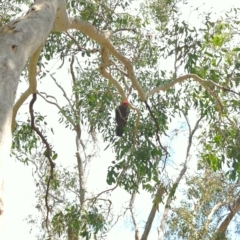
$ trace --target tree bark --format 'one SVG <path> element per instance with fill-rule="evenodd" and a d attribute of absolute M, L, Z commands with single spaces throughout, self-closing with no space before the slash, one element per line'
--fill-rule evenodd
<path fill-rule="evenodd" d="M 147 221 L 146 224 L 143 234 L 141 238 L 141 240 L 147 240 L 149 233 L 151 229 L 152 224 L 155 217 L 156 212 L 158 209 L 159 203 L 160 203 L 162 198 L 165 191 L 164 185 L 161 183 L 158 188 L 157 191 L 156 195 L 154 199 L 155 202 L 154 202 L 150 213 Z"/>
<path fill-rule="evenodd" d="M 217 231 L 217 235 L 221 235 L 221 236 L 225 235 L 227 229 L 231 221 L 235 215 L 240 209 L 240 198 L 239 196 L 230 208 L 229 206 L 230 211 L 224 220 L 219 227 Z"/>
<path fill-rule="evenodd" d="M 40 45 L 45 41 L 52 30 L 63 30 L 68 23 L 61 21 L 66 19 L 64 13 L 66 4 L 64 0 L 36 0 L 34 4 L 24 16 L 15 20 L 11 21 L 6 25 L 0 28 L 0 229 L 0 233 L 3 229 L 3 219 L 5 214 L 4 201 L 4 174 L 7 174 L 4 168 L 4 163 L 9 158 L 12 138 L 11 133 L 12 111 L 14 103 L 20 75 L 29 57 L 33 55 Z M 63 16 L 61 19 L 59 15 Z"/>

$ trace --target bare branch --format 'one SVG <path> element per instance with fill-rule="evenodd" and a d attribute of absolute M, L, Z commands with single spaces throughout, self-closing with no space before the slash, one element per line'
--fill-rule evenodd
<path fill-rule="evenodd" d="M 133 222 L 135 229 L 135 240 L 139 240 L 140 238 L 140 236 L 138 224 L 136 220 L 136 217 L 134 209 L 134 203 L 136 196 L 136 191 L 134 191 L 131 197 L 130 203 L 129 206 Z"/>
<path fill-rule="evenodd" d="M 37 63 L 44 44 L 42 44 L 36 51 L 32 56 L 30 59 L 28 69 L 28 75 L 29 85 L 28 89 L 24 92 L 15 104 L 13 108 L 12 123 L 12 131 L 13 131 L 16 125 L 16 120 L 15 120 L 17 113 L 19 109 L 23 103 L 32 93 L 36 93 L 37 89 L 37 82 L 36 78 L 37 74 Z"/>
<path fill-rule="evenodd" d="M 76 119 L 79 119 L 79 121 L 77 121 L 75 125 L 76 137 L 76 146 L 77 150 L 76 154 L 78 166 L 79 181 L 80 195 L 80 200 L 81 206 L 84 210 L 85 201 L 86 185 L 86 178 L 84 173 L 83 160 L 80 154 L 80 149 L 82 145 L 83 150 L 85 147 L 83 143 L 82 144 L 81 133 L 82 132 L 81 130 L 80 119 L 81 115 L 79 103 L 79 97 L 77 92 L 76 91 L 74 95 L 75 97 L 75 109 L 73 109 L 72 105 L 70 105 L 72 109 L 73 113 L 74 114 Z M 71 77 L 72 75 L 72 79 L 74 86 L 76 83 L 76 77 L 74 73 L 73 67 L 74 61 L 74 56 L 72 56 L 70 67 Z M 70 100 L 69 103 L 70 104 Z"/>
<path fill-rule="evenodd" d="M 91 38 L 95 40 L 99 43 L 106 47 L 111 54 L 116 57 L 119 61 L 123 63 L 126 68 L 128 72 L 128 77 L 132 82 L 133 85 L 136 89 L 137 90 L 142 101 L 144 101 L 146 98 L 145 94 L 135 75 L 133 67 L 131 61 L 118 52 L 111 43 L 109 39 L 112 36 L 113 32 L 109 31 L 105 32 L 101 32 L 94 26 L 84 21 L 78 17 L 73 17 L 75 18 L 70 18 L 70 23 L 69 28 L 72 28 L 80 30 Z"/>
<path fill-rule="evenodd" d="M 64 89 L 57 81 L 53 76 L 54 75 L 50 74 L 51 78 L 55 81 L 54 82 L 57 86 L 57 87 L 61 88 L 60 89 L 63 93 L 64 98 L 66 99 L 73 113 L 74 113 L 74 110 L 70 101 L 67 95 L 65 90 Z"/>
<path fill-rule="evenodd" d="M 96 200 L 99 196 L 103 194 L 114 190 L 118 187 L 119 183 L 120 180 L 122 176 L 126 171 L 128 168 L 128 164 L 129 166 L 128 162 L 127 162 L 124 167 L 123 169 L 118 176 L 117 179 L 116 185 L 112 188 L 105 190 L 101 192 L 94 197 L 90 199 L 86 199 L 85 201 L 90 201 L 95 199 Z"/>
<path fill-rule="evenodd" d="M 141 240 L 147 240 L 149 233 L 151 229 L 152 224 L 155 217 L 156 211 L 158 210 L 158 206 L 161 201 L 162 198 L 165 191 L 164 185 L 161 183 L 158 188 L 155 196 L 153 205 L 147 221 L 143 234 L 141 238 Z"/>
<path fill-rule="evenodd" d="M 67 116 L 62 110 L 62 109 L 58 104 L 57 102 L 53 102 L 48 100 L 47 98 L 52 98 L 56 100 L 54 101 L 57 101 L 55 97 L 48 95 L 46 93 L 42 92 L 38 92 L 38 95 L 42 97 L 45 101 L 51 104 L 56 106 L 64 117 L 66 118 L 66 120 L 70 122 L 73 127 L 75 127 L 74 121 Z M 43 96 L 43 95 L 44 93 L 46 96 L 47 97 Z"/>
<path fill-rule="evenodd" d="M 238 211 L 240 211 L 240 197 L 238 197 L 234 203 L 233 206 L 229 207 L 230 211 L 227 216 L 224 220 L 219 227 L 217 231 L 217 234 L 225 234 L 226 231 L 229 225 L 229 224 Z"/>
<path fill-rule="evenodd" d="M 101 50 L 102 58 L 102 64 L 100 66 L 100 73 L 112 83 L 117 89 L 122 98 L 122 100 L 127 100 L 127 98 L 123 89 L 119 83 L 118 82 L 118 81 L 113 78 L 112 75 L 107 72 L 106 68 L 108 67 L 109 63 L 109 52 L 107 48 L 106 47 L 102 47 L 102 52 Z"/>
<path fill-rule="evenodd" d="M 218 209 L 226 203 L 220 202 L 216 204 L 212 209 L 207 218 L 206 222 L 204 226 L 205 231 L 207 230 L 209 225 L 211 221 L 213 216 Z"/>
<path fill-rule="evenodd" d="M 190 155 L 190 151 L 192 144 L 193 137 L 195 133 L 198 128 L 200 122 L 203 118 L 203 116 L 200 117 L 197 121 L 195 125 L 193 130 L 191 130 L 191 127 L 187 117 L 184 114 L 189 130 L 189 136 L 188 145 L 186 153 L 185 161 L 182 169 L 178 176 L 174 182 L 169 194 L 166 202 L 164 211 L 160 226 L 158 228 L 158 240 L 162 240 L 164 239 L 164 235 L 165 227 L 169 212 L 169 207 L 172 201 L 173 194 L 175 191 L 182 178 L 186 172 L 188 167 L 188 164 L 190 160 L 189 153 Z"/>
<path fill-rule="evenodd" d="M 222 109 L 223 107 L 223 106 L 220 99 L 219 98 L 208 86 L 208 84 L 227 91 L 227 90 L 230 91 L 230 90 L 215 83 L 211 80 L 207 80 L 203 79 L 198 76 L 194 74 L 188 74 L 177 78 L 164 86 L 162 86 L 155 88 L 152 90 L 146 93 L 146 97 L 148 97 L 160 91 L 165 91 L 167 90 L 176 84 L 179 83 L 183 82 L 185 80 L 189 79 L 193 79 L 201 84 L 209 93 L 212 96 L 218 101 L 221 106 Z"/>
<path fill-rule="evenodd" d="M 77 40 L 68 33 L 69 32 L 64 32 L 65 36 L 66 35 L 73 40 L 73 41 L 76 45 L 78 49 L 78 51 L 85 51 L 90 53 L 94 53 L 99 52 L 99 49 L 95 48 L 96 49 L 87 49 L 80 46 L 78 41 L 75 41 Z"/>
<path fill-rule="evenodd" d="M 117 63 L 115 61 L 111 60 L 110 59 L 110 63 L 112 63 L 120 73 L 126 77 L 128 77 L 127 73 L 123 70 L 119 68 L 121 67 L 117 66 Z M 126 85 L 126 87 L 127 87 L 127 86 Z"/>
<path fill-rule="evenodd" d="M 45 205 L 47 210 L 46 221 L 46 227 L 48 230 L 48 220 L 49 216 L 50 208 L 48 201 L 49 194 L 50 188 L 50 183 L 53 178 L 53 176 L 55 165 L 51 157 L 51 149 L 50 145 L 47 140 L 45 136 L 43 136 L 42 132 L 35 126 L 34 117 L 33 105 L 36 100 L 37 95 L 38 94 L 34 93 L 31 101 L 29 105 L 29 110 L 31 118 L 31 129 L 33 129 L 38 135 L 41 139 L 44 144 L 45 144 L 46 148 L 46 156 L 49 161 L 50 167 L 50 176 L 48 177 L 47 184 L 46 192 L 45 197 Z"/>

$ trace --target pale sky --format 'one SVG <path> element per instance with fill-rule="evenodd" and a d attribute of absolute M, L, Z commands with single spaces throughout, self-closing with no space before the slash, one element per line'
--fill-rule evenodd
<path fill-rule="evenodd" d="M 22 220 L 27 217 L 27 215 L 36 211 L 34 200 L 34 186 L 32 182 L 32 175 L 31 170 L 13 159 L 10 159 L 7 166 L 9 170 L 7 178 L 6 187 L 7 210 L 6 229 L 9 233 L 8 237 L 5 239 L 15 239 L 34 240 L 35 238 L 31 235 L 29 235 L 29 226 Z M 93 167 L 89 177 L 89 185 L 92 189 L 96 189 L 96 183 L 98 183 L 98 190 L 103 190 L 106 182 L 106 178 L 107 168 L 112 160 L 109 156 L 111 154 L 111 150 L 101 153 L 101 159 L 95 160 L 92 164 Z M 74 153 L 75 149 L 74 139 L 70 145 L 67 139 L 71 139 L 69 131 L 62 130 L 60 134 L 55 131 L 55 137 L 52 138 L 61 159 L 69 159 L 69 152 Z M 232 6 L 240 7 L 240 1 L 232 0 L 225 1 L 207 0 L 205 1 L 189 0 L 190 5 L 199 6 L 206 2 L 204 8 L 206 11 L 213 7 L 212 12 L 216 12 L 218 13 Z M 134 233 L 131 228 L 133 227 L 130 223 L 126 224 L 124 222 L 120 222 L 110 233 L 107 239 L 110 240 L 134 239 Z M 151 200 L 148 195 L 144 193 L 141 198 L 137 198 L 136 203 L 137 215 L 142 217 L 138 218 L 140 219 L 148 214 L 151 207 Z M 119 202 L 119 208 L 121 207 L 119 199 L 122 199 L 128 195 L 122 190 L 113 192 L 112 196 L 114 200 Z M 179 155 L 185 154 L 182 150 L 182 146 L 176 145 L 175 151 Z M 156 239 L 157 234 L 156 229 L 152 229 L 150 240 Z M 48 117 L 58 112 L 49 106 L 48 109 Z M 40 110 L 42 102 L 39 98 L 35 106 L 36 109 Z M 59 71 L 57 79 L 67 74 Z M 197 23 L 198 19 L 191 14 L 190 18 Z M 68 150 L 64 149 L 67 141 L 69 145 Z M 49 126 L 55 122 L 50 120 Z M 189 14 L 188 10 L 185 14 Z M 71 146 L 73 147 L 71 151 Z"/>

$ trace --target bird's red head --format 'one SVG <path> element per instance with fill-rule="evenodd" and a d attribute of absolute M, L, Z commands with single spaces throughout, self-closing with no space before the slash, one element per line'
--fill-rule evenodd
<path fill-rule="evenodd" d="M 125 100 L 121 103 L 125 106 L 128 106 L 129 104 L 128 100 Z"/>

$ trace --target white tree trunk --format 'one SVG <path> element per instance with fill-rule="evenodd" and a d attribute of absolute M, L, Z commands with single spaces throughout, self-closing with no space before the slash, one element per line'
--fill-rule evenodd
<path fill-rule="evenodd" d="M 65 30 L 68 24 L 66 13 L 65 14 L 66 6 L 65 0 L 36 0 L 34 4 L 24 17 L 11 21 L 0 29 L 0 233 L 3 229 L 3 219 L 5 214 L 6 214 L 4 206 L 4 174 L 8 174 L 4 169 L 4 162 L 9 158 L 12 138 L 11 134 L 12 110 L 14 103 L 20 75 L 28 59 L 47 38 L 50 33 L 53 29 L 59 31 Z M 1 236 L 0 239 L 4 239 Z"/>
<path fill-rule="evenodd" d="M 89 23 L 82 21 L 79 17 L 68 18 L 66 11 L 66 0 L 35 0 L 34 4 L 24 16 L 18 19 L 11 21 L 7 25 L 0 28 L 0 228 L 3 223 L 3 218 L 6 213 L 4 205 L 4 175 L 8 172 L 3 170 L 4 163 L 9 157 L 11 145 L 11 129 L 13 108 L 20 75 L 29 57 L 31 57 L 35 52 L 46 40 L 51 31 L 57 31 L 62 32 L 72 28 L 81 31 L 97 42 L 107 47 L 108 51 L 122 62 L 128 69 L 130 78 L 142 98 L 145 99 L 143 90 L 136 79 L 131 62 L 118 52 L 113 46 L 109 40 L 111 36 L 111 31 L 100 31 Z M 110 79 L 115 85 L 124 99 L 126 96 L 118 83 L 108 74 L 104 76 Z M 7 239 L 1 237 L 0 235 L 0 239 Z"/>

